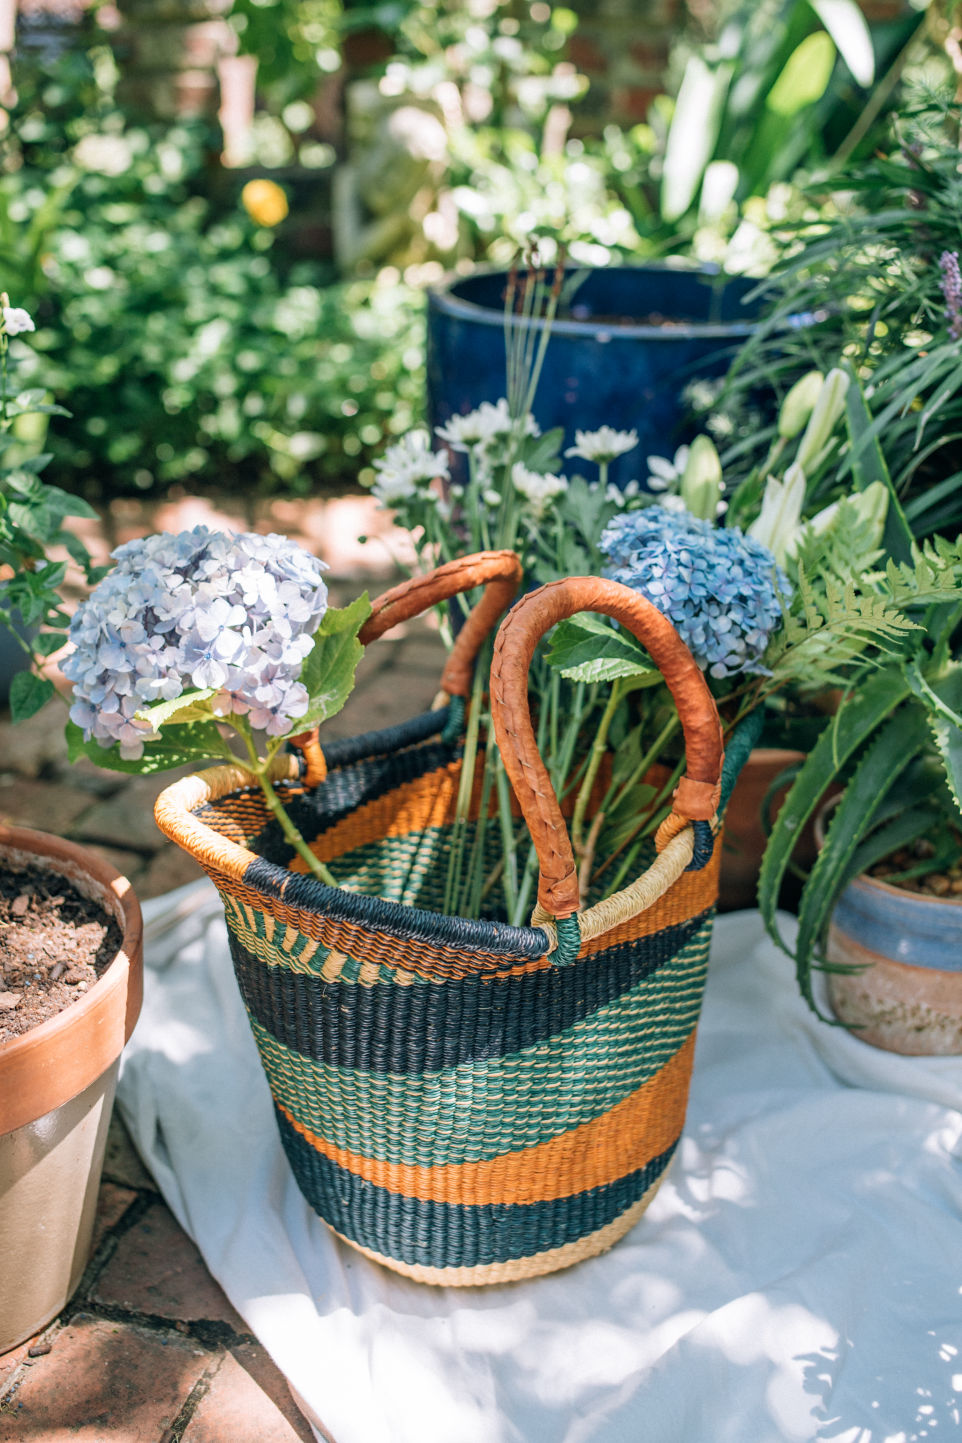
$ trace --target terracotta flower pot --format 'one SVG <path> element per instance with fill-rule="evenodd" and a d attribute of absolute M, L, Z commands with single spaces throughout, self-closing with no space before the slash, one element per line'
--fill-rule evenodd
<path fill-rule="evenodd" d="M 106 863 L 72 843 L 35 831 L 0 826 L 0 863 L 41 866 L 68 880 L 78 891 L 102 904 L 116 919 L 123 932 L 122 947 L 102 977 L 75 1003 L 22 1036 L 0 1044 L 0 1237 L 3 1241 L 3 1267 L 0 1271 L 0 1354 L 32 1335 L 61 1310 L 77 1286 L 89 1257 L 96 1203 L 120 1054 L 139 1014 L 142 995 L 142 918 L 130 883 Z"/>
<path fill-rule="evenodd" d="M 804 761 L 804 752 L 775 748 L 755 748 L 751 752 L 735 786 L 726 815 L 719 894 L 719 911 L 755 907 L 760 866 L 766 842 L 762 813 L 765 799 L 773 782 L 789 767 Z M 800 860 L 812 860 L 815 854 L 814 840 L 809 827 L 798 843 L 805 855 Z M 776 793 L 771 804 L 771 814 L 774 818 L 788 790 L 787 784 Z"/>
<path fill-rule="evenodd" d="M 843 890 L 834 910 L 826 948 L 829 961 L 858 965 L 863 970 L 850 974 L 828 974 L 829 999 L 838 1019 L 859 1029 L 853 1035 L 877 1047 L 907 1055 L 962 1055 L 962 898 L 948 899 L 910 892 L 864 874 Z"/>

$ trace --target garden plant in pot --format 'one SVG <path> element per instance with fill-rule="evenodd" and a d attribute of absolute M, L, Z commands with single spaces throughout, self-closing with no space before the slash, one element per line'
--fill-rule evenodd
<path fill-rule="evenodd" d="M 0 1353 L 29 1337 L 60 1311 L 78 1283 L 89 1255 L 98 1188 L 121 1051 L 137 1019 L 141 996 L 141 916 L 129 882 L 96 856 L 54 836 L 23 828 L 0 827 L 0 1231 L 6 1258 L 0 1284 Z M 33 328 L 27 312 L 10 306 L 6 296 L 0 297 L 0 455 L 0 561 L 7 578 L 0 586 L 0 619 L 26 623 L 14 632 L 27 664 L 13 676 L 9 699 L 14 720 L 27 720 L 56 693 L 42 673 L 43 660 L 65 646 L 67 617 L 60 594 L 67 563 L 50 557 L 51 548 L 65 548 L 92 581 L 98 579 L 85 550 L 64 528 L 65 516 L 88 514 L 84 504 L 39 479 L 50 457 L 26 451 L 13 429 L 19 419 L 45 415 L 49 409 L 38 392 L 9 396 L 7 367 L 9 338 Z"/>
<path fill-rule="evenodd" d="M 840 781 L 845 791 L 825 819 L 823 843 L 801 894 L 798 936 L 792 947 L 803 992 L 814 1007 L 813 967 L 827 970 L 828 996 L 837 1017 L 874 1045 L 907 1054 L 962 1054 L 962 701 L 962 666 L 958 632 L 962 609 L 962 543 L 937 540 L 913 551 L 909 561 L 889 564 L 881 589 L 917 623 L 879 662 L 878 671 L 842 698 L 836 715 L 802 767 L 774 826 L 764 858 L 759 897 L 766 923 L 777 938 L 774 901 L 800 827 L 812 815 L 830 782 Z"/>

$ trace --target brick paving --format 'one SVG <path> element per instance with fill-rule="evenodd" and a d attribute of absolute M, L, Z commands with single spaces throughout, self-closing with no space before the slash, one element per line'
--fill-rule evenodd
<path fill-rule="evenodd" d="M 63 1313 L 38 1336 L 0 1358 L 0 1443 L 291 1443 L 314 1438 L 278 1370 L 240 1319 L 159 1196 L 116 1115 L 111 1126 L 92 1259 L 77 1292 Z M 69 836 L 105 856 L 129 878 L 142 901 L 200 877 L 197 865 L 158 832 L 151 817 L 154 797 L 178 772 L 155 778 L 131 778 L 66 761 L 62 706 L 53 703 L 27 725 L 16 727 L 0 712 L 0 820 Z M 85 539 L 99 557 L 120 540 L 154 529 L 178 529 L 201 522 L 280 531 L 295 536 L 330 562 L 332 599 L 340 605 L 367 588 L 376 593 L 399 579 L 393 558 L 403 554 L 403 537 L 390 532 L 365 496 L 333 501 L 277 502 L 252 516 L 239 506 L 225 512 L 193 498 L 152 508 L 133 502 L 115 506 L 106 535 L 91 528 Z M 381 639 L 362 663 L 355 692 L 326 734 L 349 735 L 411 717 L 429 705 L 436 692 L 442 659 L 440 641 L 429 623 L 414 621 Z M 376 538 L 364 548 L 356 540 L 361 533 Z"/>

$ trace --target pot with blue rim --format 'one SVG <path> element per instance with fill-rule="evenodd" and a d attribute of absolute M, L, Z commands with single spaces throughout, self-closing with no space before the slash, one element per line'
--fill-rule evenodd
<path fill-rule="evenodd" d="M 723 376 L 737 349 L 754 329 L 758 303 L 747 299 L 758 283 L 750 278 L 727 276 L 714 267 L 662 263 L 639 266 L 611 266 L 568 271 L 574 287 L 553 323 L 533 410 L 542 430 L 563 426 L 566 447 L 575 443 L 575 428 L 590 431 L 604 425 L 638 432 L 639 448 L 612 463 L 610 478 L 622 486 L 637 475 L 648 454 L 668 455 L 692 434 L 687 427 L 683 391 L 688 382 Z M 504 308 L 508 271 L 489 269 L 449 280 L 428 291 L 427 401 L 431 427 L 506 395 Z M 547 322 L 539 318 L 516 319 L 518 325 L 543 329 Z"/>
<path fill-rule="evenodd" d="M 909 891 L 864 873 L 843 889 L 833 912 L 826 947 L 827 960 L 854 970 L 828 973 L 828 993 L 833 1011 L 861 1040 L 879 1048 L 907 1055 L 949 1056 L 962 1054 L 962 895 L 938 896 Z"/>

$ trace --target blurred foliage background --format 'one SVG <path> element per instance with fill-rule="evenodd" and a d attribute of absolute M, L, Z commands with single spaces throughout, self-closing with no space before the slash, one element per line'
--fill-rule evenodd
<path fill-rule="evenodd" d="M 74 416 L 52 424 L 63 485 L 96 501 L 185 485 L 297 493 L 355 485 L 384 439 L 407 430 L 422 412 L 423 285 L 480 262 L 505 263 L 535 231 L 586 265 L 678 255 L 763 277 L 803 224 L 872 203 L 864 194 L 840 193 L 832 180 L 885 148 L 907 84 L 932 88 L 954 82 L 940 7 L 920 2 L 860 8 L 853 0 L 734 0 L 672 9 L 667 0 L 607 4 L 611 51 L 600 50 L 597 8 L 535 0 L 233 0 L 183 0 L 185 35 L 198 18 L 226 22 L 236 51 L 257 61 L 251 107 L 225 166 L 217 114 L 152 107 L 149 86 L 131 87 L 122 37 L 144 17 L 144 0 L 120 0 L 120 14 L 96 3 L 54 43 L 22 24 L 0 157 L 0 255 L 4 289 L 35 316 L 39 331 L 19 356 L 23 382 L 46 387 Z M 663 53 L 638 40 L 640 9 L 662 19 Z M 636 83 L 625 106 L 623 76 L 653 76 L 649 94 Z"/>

